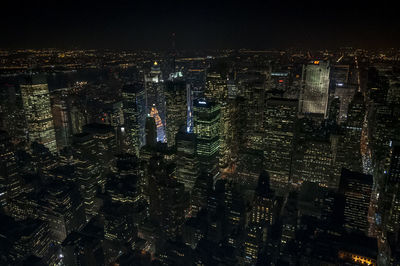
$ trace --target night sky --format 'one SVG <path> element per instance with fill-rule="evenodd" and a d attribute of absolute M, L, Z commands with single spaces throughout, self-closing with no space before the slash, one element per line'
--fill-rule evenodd
<path fill-rule="evenodd" d="M 15 0 L 0 4 L 0 48 L 46 48 L 50 47 L 71 48 L 164 49 L 171 47 L 170 40 L 171 33 L 176 32 L 176 45 L 178 49 L 217 48 L 253 48 L 257 49 L 294 47 L 309 48 L 335 48 L 339 46 L 352 46 L 364 48 L 375 48 L 400 47 L 400 21 L 397 17 L 397 9 L 387 1 L 337 1 L 286 1 L 282 0 L 268 1 L 190 1 L 121 1 L 117 0 L 103 1 L 19 1 Z"/>

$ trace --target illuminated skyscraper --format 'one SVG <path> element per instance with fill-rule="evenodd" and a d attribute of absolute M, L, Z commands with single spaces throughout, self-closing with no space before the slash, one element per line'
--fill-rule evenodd
<path fill-rule="evenodd" d="M 329 62 L 323 61 L 313 61 L 308 64 L 303 66 L 302 82 L 302 86 L 300 95 L 299 108 L 299 112 L 301 115 L 308 114 L 322 114 L 325 116 L 327 115 L 327 111 L 329 91 L 329 83 L 330 67 Z"/>
<path fill-rule="evenodd" d="M 348 107 L 354 96 L 357 86 L 353 85 L 354 86 L 348 85 L 344 85 L 341 83 L 338 84 L 340 85 L 336 85 L 335 91 L 334 95 L 340 99 L 339 116 L 338 115 L 339 123 L 345 122 L 348 114 Z"/>
<path fill-rule="evenodd" d="M 196 180 L 200 174 L 198 161 L 196 153 L 196 138 L 195 134 L 186 132 L 186 128 L 182 128 L 176 136 L 177 155 L 176 166 L 176 174 L 177 180 L 185 186 L 185 190 L 190 192 L 194 185 Z"/>
<path fill-rule="evenodd" d="M 205 97 L 209 99 L 213 99 L 218 101 L 222 100 L 226 98 L 228 94 L 227 80 L 221 76 L 221 74 L 214 72 L 212 72 L 207 74 L 206 81 Z"/>
<path fill-rule="evenodd" d="M 57 150 L 56 140 L 52 113 L 48 87 L 47 82 L 44 76 L 34 75 L 36 76 L 30 76 L 26 78 L 24 83 L 20 85 L 23 104 L 28 130 L 28 138 L 30 142 L 36 141 L 43 144 L 46 147 L 54 154 Z"/>
<path fill-rule="evenodd" d="M 162 79 L 162 75 L 160 65 L 155 61 L 152 66 L 150 72 L 145 75 L 146 104 L 147 108 L 146 113 L 150 113 L 152 108 L 154 107 L 158 110 L 162 123 L 165 124 L 165 97 L 163 88 L 164 84 Z"/>
<path fill-rule="evenodd" d="M 146 112 L 145 99 L 145 91 L 141 84 L 137 83 L 135 84 L 125 85 L 122 89 L 123 104 L 124 122 L 125 129 L 126 133 L 126 150 L 138 156 L 139 154 L 139 148 L 144 145 L 145 141 L 145 117 Z"/>
<path fill-rule="evenodd" d="M 204 172 L 211 173 L 215 180 L 219 173 L 218 166 L 218 161 L 220 149 L 220 117 L 221 109 L 220 105 L 215 102 L 203 100 L 195 100 L 193 109 L 194 115 L 194 132 L 197 137 L 197 153 L 199 157 L 200 165 L 200 169 Z"/>
<path fill-rule="evenodd" d="M 166 92 L 165 90 L 166 98 L 166 135 L 167 139 L 168 147 L 171 147 L 175 145 L 175 136 L 178 132 L 181 127 L 187 125 L 187 99 L 186 95 L 187 91 L 185 81 L 178 79 L 166 81 Z"/>
<path fill-rule="evenodd" d="M 272 98 L 266 101 L 266 106 L 264 112 L 264 127 L 265 131 L 264 140 L 264 166 L 266 171 L 270 174 L 271 186 L 274 189 L 284 189 L 288 183 L 291 172 L 291 165 L 293 148 L 296 117 L 298 104 L 297 100 L 293 100 L 274 98 Z"/>
<path fill-rule="evenodd" d="M 256 188 L 252 208 L 249 219 L 249 224 L 246 230 L 246 234 L 244 244 L 245 261 L 254 265 L 261 249 L 266 235 L 266 230 L 268 226 L 273 224 L 275 219 L 276 214 L 277 200 L 275 196 L 274 191 L 270 189 L 269 182 L 269 177 L 268 173 L 264 171 L 260 175 L 258 180 L 258 184 Z"/>

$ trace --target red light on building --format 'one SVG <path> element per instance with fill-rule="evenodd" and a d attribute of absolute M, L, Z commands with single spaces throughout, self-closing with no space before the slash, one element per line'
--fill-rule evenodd
<path fill-rule="evenodd" d="M 283 83 L 285 81 L 281 79 L 280 81 L 279 79 L 279 83 Z"/>

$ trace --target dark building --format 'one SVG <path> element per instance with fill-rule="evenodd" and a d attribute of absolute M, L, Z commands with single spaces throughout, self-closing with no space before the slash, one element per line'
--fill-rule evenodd
<path fill-rule="evenodd" d="M 265 131 L 264 138 L 264 169 L 269 173 L 271 181 L 271 187 L 274 189 L 286 189 L 290 181 L 292 156 L 294 144 L 295 126 L 297 114 L 298 101 L 294 100 L 272 98 L 266 101 L 266 107 L 264 110 L 264 127 Z"/>
<path fill-rule="evenodd" d="M 1 223 L 0 230 L 1 237 L 0 242 L 0 263 L 3 265 L 17 265 L 26 259 L 31 255 L 44 259 L 44 261 L 49 263 L 51 262 L 47 260 L 51 257 L 49 255 L 51 239 L 48 223 L 37 219 L 28 219 L 21 221 L 16 221 L 9 217 L 2 214 L 0 214 L 0 219 Z"/>
<path fill-rule="evenodd" d="M 153 146 L 153 147 L 156 145 L 157 141 L 157 129 L 156 125 L 155 120 L 153 117 L 149 116 L 147 117 L 146 118 L 145 128 L 146 138 L 146 145 Z"/>
<path fill-rule="evenodd" d="M 364 98 L 361 92 L 357 92 L 349 106 L 347 119 L 345 125 L 343 140 L 340 144 L 339 150 L 341 154 L 342 166 L 353 171 L 362 172 L 361 140 L 365 117 L 366 107 L 365 108 Z"/>
<path fill-rule="evenodd" d="M 177 180 L 185 186 L 185 191 L 191 192 L 198 177 L 200 173 L 199 164 L 196 151 L 197 142 L 195 134 L 186 132 L 186 128 L 182 128 L 176 135 L 176 146 L 177 150 L 176 159 L 176 176 Z"/>
<path fill-rule="evenodd" d="M 187 94 L 186 83 L 182 80 L 176 79 L 165 82 L 165 86 L 166 108 L 166 134 L 168 146 L 171 147 L 175 146 L 175 136 L 179 130 L 183 126 L 187 127 Z"/>
<path fill-rule="evenodd" d="M 124 123 L 126 143 L 126 151 L 138 155 L 140 147 L 145 144 L 145 130 L 146 108 L 146 100 L 145 91 L 143 85 L 139 83 L 134 84 L 126 85 L 122 88 Z"/>
<path fill-rule="evenodd" d="M 150 218 L 158 225 L 160 244 L 168 239 L 175 239 L 182 234 L 182 230 L 184 223 L 184 218 L 185 211 L 189 206 L 188 198 L 184 189 L 184 185 L 180 183 L 173 177 L 174 169 L 174 165 L 166 162 L 161 157 L 154 157 L 150 160 L 149 169 L 149 186 L 148 184 L 150 207 Z"/>
<path fill-rule="evenodd" d="M 104 252 L 102 246 L 101 240 L 97 238 L 76 232 L 71 232 L 68 236 L 62 243 L 62 252 L 60 255 L 62 258 L 62 262 L 68 265 L 105 265 L 104 256 Z"/>
<path fill-rule="evenodd" d="M 370 175 L 366 175 L 361 173 L 355 172 L 350 171 L 346 169 L 342 169 L 341 179 L 340 182 L 339 189 L 341 193 L 344 197 L 345 202 L 344 211 L 344 227 L 351 232 L 359 232 L 363 233 L 367 235 L 369 229 L 368 214 L 371 202 L 371 196 L 373 185 L 373 177 Z"/>

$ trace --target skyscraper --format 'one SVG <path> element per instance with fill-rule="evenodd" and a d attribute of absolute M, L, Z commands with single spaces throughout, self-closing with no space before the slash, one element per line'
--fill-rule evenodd
<path fill-rule="evenodd" d="M 294 138 L 295 126 L 298 102 L 295 100 L 272 98 L 266 101 L 266 106 L 264 112 L 264 127 L 265 131 L 264 140 L 264 166 L 266 171 L 270 174 L 271 186 L 274 189 L 284 189 L 288 183 L 291 172 L 291 166 Z"/>
<path fill-rule="evenodd" d="M 309 114 L 322 114 L 325 116 L 327 115 L 327 111 L 329 91 L 329 83 L 330 67 L 329 62 L 325 61 L 313 61 L 303 66 L 302 78 L 302 82 L 299 105 L 299 113 L 302 115 Z"/>
<path fill-rule="evenodd" d="M 155 120 L 153 117 L 149 116 L 147 117 L 146 118 L 145 130 L 146 132 L 146 145 L 153 146 L 155 146 L 157 142 L 157 129 L 156 125 Z"/>
<path fill-rule="evenodd" d="M 214 99 L 218 101 L 222 100 L 226 98 L 228 93 L 227 84 L 227 80 L 220 73 L 214 72 L 212 72 L 207 74 L 206 81 L 205 97 L 210 99 Z"/>
<path fill-rule="evenodd" d="M 306 136 L 301 138 L 299 137 L 296 142 L 296 146 L 293 153 L 291 178 L 293 182 L 299 183 L 306 182 L 310 182 L 317 183 L 319 186 L 333 188 L 337 189 L 341 168 L 336 160 L 337 150 L 336 143 L 338 138 L 333 136 L 329 137 L 315 136 L 311 137 Z"/>
<path fill-rule="evenodd" d="M 266 231 L 267 227 L 273 224 L 276 217 L 277 200 L 275 196 L 274 191 L 270 189 L 270 180 L 267 172 L 263 171 L 259 177 L 253 201 L 252 209 L 250 214 L 248 226 L 246 230 L 246 234 L 244 244 L 245 261 L 254 264 L 256 259 L 265 239 Z"/>
<path fill-rule="evenodd" d="M 366 109 L 363 96 L 361 92 L 357 92 L 349 106 L 347 120 L 345 124 L 344 134 L 340 149 L 342 159 L 343 167 L 348 169 L 354 171 L 362 172 L 362 167 L 361 142 L 361 138 L 362 132 Z"/>
<path fill-rule="evenodd" d="M 199 158 L 200 166 L 201 171 L 211 173 L 215 180 L 219 173 L 218 166 L 218 162 L 220 147 L 220 116 L 221 108 L 219 104 L 215 102 L 203 100 L 195 100 L 193 109 L 194 115 L 194 132 L 197 137 L 197 154 Z"/>
<path fill-rule="evenodd" d="M 151 67 L 150 72 L 145 75 L 146 104 L 147 108 L 146 113 L 150 113 L 152 107 L 155 107 L 158 111 L 161 118 L 163 124 L 165 124 L 165 97 L 163 89 L 163 82 L 161 70 L 159 64 L 155 61 Z"/>
<path fill-rule="evenodd" d="M 64 149 L 62 148 L 70 146 L 71 129 L 70 125 L 71 123 L 69 113 L 68 97 L 69 89 L 61 89 L 53 92 L 51 97 L 52 107 L 52 115 L 53 113 L 55 131 L 57 143 L 59 150 Z"/>
<path fill-rule="evenodd" d="M 184 185 L 180 183 L 173 177 L 174 167 L 173 165 L 166 162 L 160 157 L 154 157 L 150 159 L 149 170 L 149 180 L 150 218 L 159 225 L 160 234 L 160 238 L 163 242 L 168 239 L 174 239 L 181 234 L 184 222 L 184 210 L 189 206 L 189 202 L 184 190 Z"/>
<path fill-rule="evenodd" d="M 352 232 L 359 232 L 367 234 L 369 226 L 368 220 L 367 218 L 371 200 L 371 196 L 373 183 L 373 178 L 371 175 L 367 175 L 357 172 L 353 172 L 343 168 L 342 171 L 340 184 L 339 189 L 344 196 L 345 203 L 344 216 L 344 227 L 348 230 Z"/>
<path fill-rule="evenodd" d="M 270 183 L 269 174 L 265 171 L 260 174 L 257 187 L 256 186 L 255 194 L 253 202 L 253 208 L 250 215 L 250 223 L 254 225 L 262 226 L 269 225 L 273 224 L 275 219 L 274 214 L 277 201 L 275 197 L 274 191 L 270 189 Z"/>
<path fill-rule="evenodd" d="M 176 168 L 176 174 L 177 180 L 185 186 L 185 190 L 190 192 L 192 190 L 196 180 L 200 174 L 198 161 L 196 153 L 196 138 L 195 134 L 186 132 L 186 128 L 182 127 L 182 129 L 177 133 L 176 138 L 177 153 Z"/>
<path fill-rule="evenodd" d="M 187 99 L 186 95 L 187 91 L 185 81 L 178 79 L 166 81 L 166 89 L 165 93 L 166 97 L 166 132 L 168 147 L 173 147 L 175 144 L 175 136 L 178 132 L 181 126 L 187 126 Z"/>
<path fill-rule="evenodd" d="M 24 82 L 20 85 L 26 121 L 28 129 L 28 138 L 30 142 L 36 141 L 43 144 L 46 147 L 54 154 L 57 150 L 56 140 L 52 113 L 48 87 L 47 82 L 44 76 L 33 75 L 26 78 Z"/>
<path fill-rule="evenodd" d="M 384 224 L 387 234 L 392 233 L 395 235 L 400 231 L 400 173 L 400 143 L 396 141 L 391 143 L 391 153 L 390 166 L 386 176 L 384 192 L 382 198 L 385 204 L 383 209 L 385 210 L 384 217 Z"/>
<path fill-rule="evenodd" d="M 11 139 L 7 133 L 7 132 L 0 130 L 0 208 L 6 208 L 7 200 L 8 200 L 17 196 L 22 192 L 18 166 L 16 162 L 15 148 L 12 144 Z"/>
<path fill-rule="evenodd" d="M 145 142 L 145 122 L 146 116 L 145 95 L 145 91 L 142 85 L 138 83 L 126 85 L 122 88 L 124 122 L 126 134 L 126 150 L 136 155 L 140 154 L 139 153 L 139 149 Z"/>

